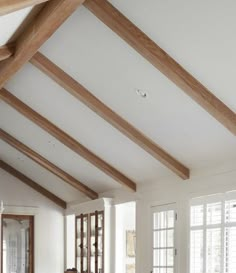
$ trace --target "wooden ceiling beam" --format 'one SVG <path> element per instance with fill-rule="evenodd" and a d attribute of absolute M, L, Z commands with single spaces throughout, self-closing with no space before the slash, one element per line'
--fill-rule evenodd
<path fill-rule="evenodd" d="M 27 185 L 50 200 L 56 204 L 64 209 L 68 208 L 66 202 L 55 195 L 43 187 L 26 176 L 12 167 L 6 163 L 4 161 L 0 160 L 0 168 L 7 172 L 11 175 L 15 177 L 25 184 Z"/>
<path fill-rule="evenodd" d="M 31 59 L 31 58 L 43 44 L 59 27 L 76 9 L 79 6 L 85 1 L 83 0 L 51 0 L 46 3 L 42 9 L 31 24 L 27 27 L 20 37 L 16 40 L 16 48 L 15 53 L 13 57 L 8 59 L 1 65 L 0 70 L 0 88 L 2 88 L 6 83 L 25 63 Z"/>
<path fill-rule="evenodd" d="M 159 146 L 139 131 L 117 114 L 98 99 L 84 87 L 67 74 L 61 69 L 39 52 L 32 57 L 31 62 L 33 64 L 56 82 L 71 94 L 82 102 L 93 111 L 96 113 L 129 138 L 150 154 L 159 161 L 161 162 L 179 176 L 184 179 L 188 179 L 190 171 L 184 165 L 179 162 L 165 151 Z"/>
<path fill-rule="evenodd" d="M 170 56 L 163 50 L 143 32 L 130 21 L 120 12 L 106 0 L 86 0 L 84 4 L 91 12 L 116 33 L 147 60 L 170 80 L 185 92 L 189 96 L 202 107 L 225 127 L 236 136 L 236 114 L 213 94 L 204 86 L 181 66 Z"/>
<path fill-rule="evenodd" d="M 0 129 L 0 139 L 7 143 L 17 150 L 22 153 L 35 162 L 55 175 L 73 187 L 82 192 L 87 196 L 92 199 L 96 199 L 98 198 L 98 194 L 76 179 L 43 157 L 22 143 L 6 132 L 4 130 Z"/>
<path fill-rule="evenodd" d="M 12 44 L 8 44 L 0 47 L 0 61 L 6 60 L 7 59 L 14 55 L 15 49 L 15 44 L 11 43 Z"/>
<path fill-rule="evenodd" d="M 11 13 L 18 10 L 32 6 L 33 6 L 49 1 L 47 0 L 1 0 L 0 5 L 0 16 L 5 15 L 9 13 Z"/>
<path fill-rule="evenodd" d="M 36 124 L 53 136 L 66 146 L 76 153 L 81 156 L 102 171 L 124 186 L 136 192 L 136 184 L 120 172 L 93 153 L 81 144 L 45 118 L 36 112 L 21 101 L 5 89 L 0 89 L 0 98 L 6 103 L 22 114 Z"/>

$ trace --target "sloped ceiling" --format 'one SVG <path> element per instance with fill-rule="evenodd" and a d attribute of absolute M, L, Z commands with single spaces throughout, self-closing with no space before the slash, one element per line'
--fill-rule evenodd
<path fill-rule="evenodd" d="M 236 137 L 226 129 L 164 76 L 85 8 L 81 7 L 67 20 L 43 46 L 39 51 L 42 53 L 85 87 L 100 100 L 158 144 L 191 170 L 206 168 L 236 159 Z M 235 30 L 236 18 L 234 13 L 236 6 L 235 1 L 230 1 L 227 6 L 221 1 L 200 1 L 194 2 L 185 0 L 175 1 L 150 0 L 146 1 L 132 0 L 128 1 L 115 0 L 109 1 L 156 42 L 208 88 L 232 110 L 236 113 L 236 80 L 235 76 L 236 58 L 235 50 L 236 46 Z M 73 137 L 100 157 L 137 183 L 152 183 L 166 177 L 176 177 L 176 183 L 185 183 L 155 159 L 72 96 L 28 62 L 4 87 L 14 95 Z M 91 188 L 99 193 L 121 187 L 118 183 L 66 147 L 43 130 L 1 101 L 0 106 L 0 122 L 1 128 Z M 77 191 L 34 163 L 2 141 L 0 141 L 0 158 L 7 162 L 68 202 L 83 197 Z M 10 14 L 8 26 L 12 23 L 12 27 L 0 30 L 1 44 L 5 43 L 28 12 L 28 9 Z M 136 94 L 136 89 L 144 90 L 148 97 L 144 99 Z"/>

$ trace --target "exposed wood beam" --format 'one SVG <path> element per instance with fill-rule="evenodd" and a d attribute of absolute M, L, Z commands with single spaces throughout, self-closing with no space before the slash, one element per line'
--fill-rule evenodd
<path fill-rule="evenodd" d="M 14 55 L 15 49 L 15 44 L 11 43 L 12 44 L 8 44 L 0 47 L 0 61 L 2 61 Z"/>
<path fill-rule="evenodd" d="M 28 157 L 35 162 L 55 175 L 64 181 L 78 190 L 82 192 L 89 197 L 89 198 L 94 199 L 98 198 L 98 194 L 76 179 L 43 157 L 22 143 L 6 132 L 4 130 L 0 129 L 0 139 L 1 139 Z"/>
<path fill-rule="evenodd" d="M 64 209 L 66 209 L 67 205 L 66 202 L 55 195 L 43 187 L 26 176 L 12 167 L 6 163 L 4 161 L 0 160 L 0 168 L 7 172 L 11 175 L 15 177 L 33 189 L 47 198 Z"/>
<path fill-rule="evenodd" d="M 58 28 L 75 10 L 79 6 L 85 1 L 83 0 L 51 0 L 47 2 L 40 12 L 33 21 L 26 29 L 16 42 L 16 49 L 15 53 L 13 57 L 8 59 L 1 65 L 0 70 L 0 88 L 2 88 L 5 84 L 26 62 L 30 60 L 32 56 L 36 53 L 39 48 Z"/>
<path fill-rule="evenodd" d="M 136 190 L 136 184 L 120 172 L 93 153 L 77 141 L 49 121 L 22 102 L 5 89 L 0 89 L 0 99 L 1 99 L 12 107 L 19 112 L 39 126 L 53 136 L 66 146 L 84 158 L 92 164 L 108 175 L 121 184 L 134 191 Z"/>
<path fill-rule="evenodd" d="M 116 33 L 145 58 L 154 66 L 168 78 L 185 92 L 189 96 L 205 109 L 209 113 L 236 136 L 236 114 L 214 95 L 204 86 L 189 73 L 155 43 L 143 32 L 138 28 L 113 6 L 106 0 L 86 0 L 84 4 L 91 12 Z"/>
<path fill-rule="evenodd" d="M 189 169 L 175 159 L 160 147 L 122 118 L 103 103 L 99 100 L 91 93 L 84 87 L 67 74 L 38 51 L 31 60 L 32 65 L 33 64 L 43 72 L 45 73 L 55 81 L 72 95 L 78 99 L 86 105 L 92 110 L 128 137 L 146 151 L 182 178 L 187 180 L 189 177 Z"/>
<path fill-rule="evenodd" d="M 0 16 L 16 11 L 27 7 L 34 6 L 40 4 L 44 2 L 46 2 L 49 0 L 1 0 L 0 5 Z"/>

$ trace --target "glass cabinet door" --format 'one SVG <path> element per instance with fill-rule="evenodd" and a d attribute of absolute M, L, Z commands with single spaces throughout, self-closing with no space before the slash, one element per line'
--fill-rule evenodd
<path fill-rule="evenodd" d="M 104 264 L 103 260 L 104 256 L 104 213 L 102 212 L 98 212 L 97 215 L 97 251 L 97 273 L 103 273 L 104 271 Z"/>
<path fill-rule="evenodd" d="M 90 215 L 90 273 L 95 273 L 95 262 L 96 246 L 96 233 L 95 229 L 96 223 L 95 225 L 96 220 L 95 213 L 91 214 Z"/>
<path fill-rule="evenodd" d="M 92 214 L 90 214 L 90 273 L 103 273 L 104 269 L 103 255 L 104 249 L 103 251 L 104 245 L 104 215 L 103 211 L 101 212 L 96 212 Z"/>
<path fill-rule="evenodd" d="M 76 267 L 79 273 L 104 273 L 104 254 L 103 256 L 104 250 L 104 211 L 96 212 L 87 215 L 81 215 L 76 217 Z"/>
<path fill-rule="evenodd" d="M 88 215 L 81 215 L 76 217 L 76 267 L 79 273 L 88 273 Z"/>

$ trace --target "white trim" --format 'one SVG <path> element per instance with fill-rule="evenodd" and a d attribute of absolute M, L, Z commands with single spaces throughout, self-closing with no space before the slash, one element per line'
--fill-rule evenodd
<path fill-rule="evenodd" d="M 77 216 L 81 214 L 81 213 L 85 214 L 86 213 L 91 213 L 97 210 L 100 211 L 100 210 L 104 210 L 105 207 L 110 207 L 113 205 L 112 198 L 102 198 L 98 199 L 82 203 L 74 204 L 69 205 L 69 208 L 65 210 L 65 215 L 70 215 L 74 214 Z"/>
<path fill-rule="evenodd" d="M 39 209 L 38 207 L 22 206 L 9 205 L 5 205 L 4 208 L 4 210 L 3 214 L 7 214 L 24 215 L 37 215 L 39 211 Z"/>

